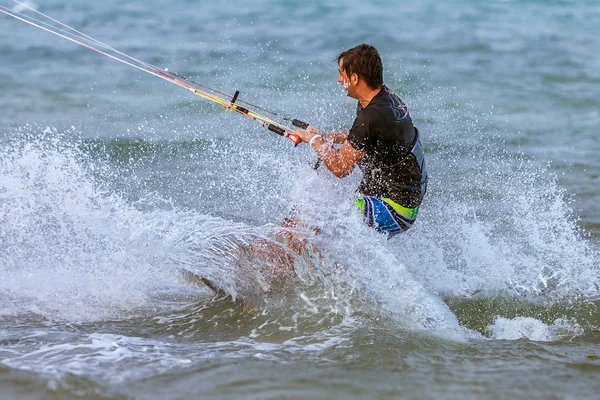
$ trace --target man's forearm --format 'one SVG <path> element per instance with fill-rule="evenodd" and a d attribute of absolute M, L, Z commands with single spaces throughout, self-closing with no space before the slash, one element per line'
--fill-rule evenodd
<path fill-rule="evenodd" d="M 348 131 L 343 131 L 345 132 L 329 132 L 324 134 L 324 138 L 327 140 L 332 141 L 336 144 L 341 144 L 345 142 L 348 136 Z"/>
<path fill-rule="evenodd" d="M 332 143 L 337 144 L 343 144 L 346 140 L 348 135 L 348 131 L 338 132 L 324 132 L 310 126 L 305 130 L 313 135 L 319 135 L 325 140 Z"/>

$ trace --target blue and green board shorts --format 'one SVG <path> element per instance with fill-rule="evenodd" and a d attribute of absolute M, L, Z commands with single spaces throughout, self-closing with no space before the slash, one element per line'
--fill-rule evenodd
<path fill-rule="evenodd" d="M 386 233 L 391 237 L 397 234 L 405 231 L 409 229 L 415 221 L 419 210 L 419 207 L 411 208 L 407 208 L 400 205 L 388 198 L 379 198 L 368 196 L 361 196 L 356 202 L 364 217 L 365 223 L 379 232 Z"/>

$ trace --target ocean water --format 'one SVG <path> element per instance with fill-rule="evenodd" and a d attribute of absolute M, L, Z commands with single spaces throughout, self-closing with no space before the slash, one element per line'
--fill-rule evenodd
<path fill-rule="evenodd" d="M 600 3 L 590 0 L 481 2 L 472 0 L 392 2 L 192 1 L 67 2 L 51 0 L 25 3 L 128 54 L 227 93 L 241 92 L 239 98 L 326 130 L 348 129 L 356 106 L 337 83 L 336 54 L 363 41 L 377 46 L 383 58 L 385 83 L 405 101 L 423 135 L 430 173 L 430 188 L 415 227 L 390 241 L 364 227 L 351 201 L 361 172 L 339 181 L 323 168 L 314 171 L 315 155 L 305 145 L 295 146 L 251 121 L 166 82 L 0 13 L 0 397 L 9 399 L 368 398 L 446 398 L 596 399 L 600 390 L 600 261 L 600 159 L 600 57 L 596 32 L 600 22 Z M 280 239 L 287 231 L 278 225 L 292 209 L 312 228 L 298 228 L 308 245 L 300 253 Z M 231 297 L 214 297 L 210 290 L 184 281 L 182 268 L 215 281 Z M 271 267 L 292 264 L 296 276 L 270 284 Z M 3 8 L 32 15 L 22 5 L 2 0 Z M 261 256 L 244 250 L 258 243 L 268 250 Z"/>

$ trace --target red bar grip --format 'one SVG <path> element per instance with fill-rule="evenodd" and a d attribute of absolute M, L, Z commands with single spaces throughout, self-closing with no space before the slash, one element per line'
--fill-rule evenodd
<path fill-rule="evenodd" d="M 293 133 L 287 132 L 286 131 L 285 136 L 293 142 L 294 146 L 296 146 L 301 142 L 300 137 Z"/>
<path fill-rule="evenodd" d="M 268 130 L 278 134 L 279 135 L 284 136 L 290 139 L 294 144 L 294 146 L 297 146 L 301 141 L 299 137 L 293 133 L 289 132 L 278 126 L 271 124 L 268 126 Z"/>

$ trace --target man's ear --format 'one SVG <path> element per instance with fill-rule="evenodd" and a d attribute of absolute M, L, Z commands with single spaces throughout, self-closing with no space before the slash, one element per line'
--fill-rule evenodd
<path fill-rule="evenodd" d="M 359 81 L 359 77 L 356 73 L 352 73 L 350 77 L 350 82 L 355 86 L 357 85 Z"/>

